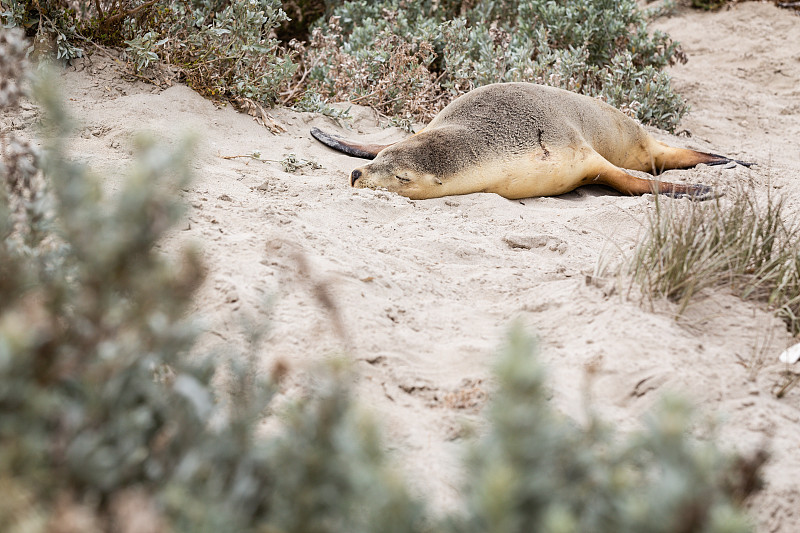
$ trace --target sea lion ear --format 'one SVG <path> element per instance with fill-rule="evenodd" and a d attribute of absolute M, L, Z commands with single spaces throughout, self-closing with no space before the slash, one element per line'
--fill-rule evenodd
<path fill-rule="evenodd" d="M 394 143 L 384 145 L 376 144 L 366 144 L 353 141 L 349 141 L 322 131 L 315 127 L 310 130 L 311 135 L 316 139 L 327 146 L 336 150 L 352 156 L 367 159 L 374 159 L 380 151 Z"/>
<path fill-rule="evenodd" d="M 439 178 L 434 176 L 434 180 L 438 185 L 442 185 L 443 183 Z"/>

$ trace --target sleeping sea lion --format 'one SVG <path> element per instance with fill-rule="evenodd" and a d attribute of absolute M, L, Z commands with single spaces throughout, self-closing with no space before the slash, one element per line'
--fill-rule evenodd
<path fill-rule="evenodd" d="M 313 128 L 310 133 L 322 143 L 350 155 L 375 160 L 352 171 L 349 181 L 354 188 L 383 188 L 413 199 L 424 199 L 478 192 L 493 192 L 510 199 L 564 194 L 584 184 L 603 184 L 630 195 L 658 192 L 676 197 L 685 196 L 703 200 L 714 195 L 706 185 L 672 183 L 640 178 L 625 172 L 623 168 L 659 174 L 662 170 L 691 168 L 699 164 L 716 165 L 734 162 L 747 166 L 751 164 L 732 160 L 724 156 L 669 146 L 653 138 L 639 123 L 602 101 L 561 89 L 529 83 L 503 83 L 483 86 L 457 98 L 447 106 L 420 132 L 402 141 L 386 145 L 347 141 Z"/>

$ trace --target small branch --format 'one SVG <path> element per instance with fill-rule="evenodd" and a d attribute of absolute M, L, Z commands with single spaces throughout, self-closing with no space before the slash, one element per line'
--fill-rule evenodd
<path fill-rule="evenodd" d="M 128 11 L 122 11 L 112 16 L 107 19 L 101 19 L 101 24 L 106 28 L 112 24 L 120 20 L 135 14 L 142 10 L 150 7 L 155 4 L 159 0 L 151 0 L 135 8 Z M 99 6 L 98 0 L 95 0 L 98 4 Z"/>
<path fill-rule="evenodd" d="M 374 96 L 380 92 L 380 90 L 376 90 L 372 92 L 365 95 L 360 96 L 356 98 L 352 99 L 349 100 L 350 103 L 356 103 L 364 99 Z"/>
<path fill-rule="evenodd" d="M 280 163 L 280 161 L 274 160 L 262 159 L 251 154 L 245 155 L 218 156 L 222 158 L 222 159 L 231 160 L 239 158 L 244 158 L 252 160 L 255 160 L 263 162 L 275 162 Z"/>
<path fill-rule="evenodd" d="M 303 74 L 300 79 L 288 93 L 288 96 L 285 97 L 281 103 L 281 105 L 286 105 L 294 97 L 297 92 L 301 90 L 301 87 L 307 76 L 310 71 L 317 66 L 322 56 L 317 56 L 314 60 L 311 65 L 307 67 L 304 64 L 304 70 Z"/>
<path fill-rule="evenodd" d="M 222 74 L 221 79 L 226 80 L 227 80 L 228 76 L 239 63 L 241 62 L 245 55 L 244 51 L 242 54 L 241 54 L 237 57 L 230 58 L 235 60 L 231 66 L 226 70 L 224 74 Z"/>
<path fill-rule="evenodd" d="M 781 398 L 785 396 L 793 387 L 797 385 L 800 380 L 800 374 L 791 377 L 782 387 L 776 394 L 776 398 Z"/>
<path fill-rule="evenodd" d="M 303 75 L 301 76 L 300 80 L 296 83 L 294 88 L 290 90 L 288 95 L 282 100 L 281 105 L 285 106 L 297 93 L 300 89 L 310 69 L 304 69 Z"/>

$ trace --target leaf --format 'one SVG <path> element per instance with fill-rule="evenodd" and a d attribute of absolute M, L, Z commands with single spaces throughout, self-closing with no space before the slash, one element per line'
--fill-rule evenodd
<path fill-rule="evenodd" d="M 187 399 L 194 408 L 198 418 L 204 420 L 209 417 L 213 409 L 213 404 L 212 397 L 207 388 L 202 385 L 198 380 L 191 376 L 183 374 L 177 377 L 173 385 L 174 391 Z"/>

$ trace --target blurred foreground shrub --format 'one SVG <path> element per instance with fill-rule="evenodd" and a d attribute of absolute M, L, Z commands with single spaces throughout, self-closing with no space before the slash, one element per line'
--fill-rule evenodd
<path fill-rule="evenodd" d="M 406 520 L 414 511 L 400 484 L 384 473 L 376 434 L 356 414 L 340 381 L 330 380 L 315 397 L 285 415 L 284 431 L 278 438 L 259 440 L 254 435 L 273 394 L 273 385 L 257 379 L 246 354 L 230 354 L 225 361 L 187 357 L 198 331 L 187 314 L 194 290 L 203 279 L 197 253 L 187 249 L 171 262 L 156 246 L 181 214 L 179 189 L 187 183 L 189 146 L 170 154 L 147 142 L 114 196 L 104 195 L 101 179 L 69 158 L 63 144 L 69 133 L 68 120 L 52 90 L 53 80 L 38 82 L 37 97 L 46 118 L 42 154 L 10 132 L 2 132 L 0 178 L 0 491 L 0 531 L 7 533 L 35 532 L 160 531 L 214 532 L 279 531 L 377 531 L 371 521 L 400 512 Z M 26 45 L 17 33 L 0 34 L 0 73 L 16 77 L 3 87 L 4 112 L 13 110 L 19 99 Z M 228 365 L 229 392 L 218 398 L 209 386 L 215 365 Z"/>
<path fill-rule="evenodd" d="M 512 331 L 497 370 L 497 383 L 485 437 L 473 445 L 463 491 L 463 511 L 442 517 L 413 498 L 385 456 L 375 425 L 354 406 L 343 375 L 332 371 L 313 394 L 282 412 L 279 428 L 270 436 L 256 436 L 275 389 L 246 364 L 252 354 L 228 354 L 229 390 L 220 396 L 209 384 L 218 361 L 187 356 L 197 333 L 188 314 L 193 292 L 203 277 L 197 255 L 188 249 L 172 262 L 156 247 L 180 215 L 178 188 L 187 182 L 187 145 L 170 155 L 147 143 L 114 196 L 104 195 L 101 179 L 70 159 L 64 148 L 69 123 L 48 81 L 38 83 L 37 97 L 46 117 L 42 153 L 9 132 L 0 133 L 0 491 L 0 531 L 11 533 L 172 532 L 458 532 L 681 532 L 730 533 L 750 531 L 739 505 L 757 485 L 756 469 L 762 457 L 748 463 L 719 453 L 711 442 L 696 442 L 688 437 L 688 410 L 676 402 L 665 404 L 637 435 L 623 436 L 593 418 L 585 428 L 556 413 L 548 404 L 544 374 L 534 358 L 535 344 L 518 330 Z M 0 74 L 18 76 L 0 92 L 6 112 L 18 102 L 25 45 L 16 33 L 0 35 Z"/>
<path fill-rule="evenodd" d="M 532 356 L 536 353 L 536 343 L 518 328 L 511 331 L 496 368 L 498 387 L 488 411 L 489 431 L 472 449 L 468 482 L 468 515 L 456 531 L 530 532 L 724 532 L 728 533 L 750 531 L 750 526 L 739 508 L 742 500 L 758 486 L 756 471 L 765 458 L 762 451 L 749 460 L 728 458 L 719 452 L 713 442 L 697 442 L 689 437 L 690 411 L 684 403 L 675 399 L 664 400 L 645 420 L 644 429 L 631 435 L 622 435 L 589 412 L 586 426 L 582 427 L 559 414 L 549 405 L 545 373 Z"/>

